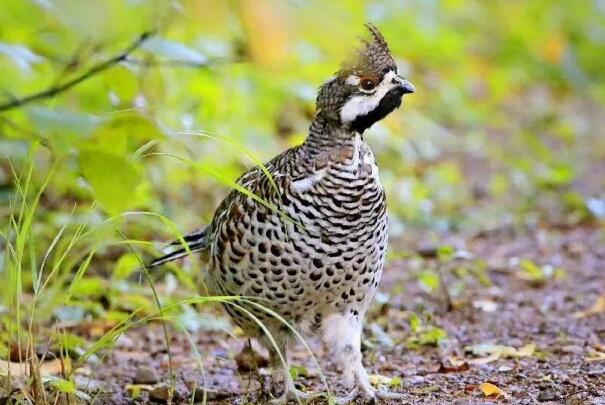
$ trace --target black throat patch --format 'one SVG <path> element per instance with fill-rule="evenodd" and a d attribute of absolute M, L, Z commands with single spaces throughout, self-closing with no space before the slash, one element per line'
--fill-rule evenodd
<path fill-rule="evenodd" d="M 365 115 L 356 117 L 350 124 L 352 129 L 360 133 L 362 133 L 375 123 L 381 120 L 401 105 L 402 99 L 404 92 L 403 88 L 398 86 L 392 89 L 388 92 L 385 95 L 380 101 L 376 108 Z"/>

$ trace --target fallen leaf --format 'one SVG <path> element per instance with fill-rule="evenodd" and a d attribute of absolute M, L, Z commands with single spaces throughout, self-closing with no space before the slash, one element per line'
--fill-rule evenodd
<path fill-rule="evenodd" d="M 497 398 L 502 397 L 500 396 L 506 397 L 506 393 L 494 384 L 485 382 L 479 385 L 479 387 L 482 393 L 487 397 L 493 397 Z"/>
<path fill-rule="evenodd" d="M 472 346 L 471 351 L 474 355 L 479 356 L 487 355 L 488 356 L 469 360 L 468 363 L 473 364 L 486 364 L 502 358 L 511 358 L 528 357 L 533 355 L 536 347 L 534 343 L 530 343 L 518 349 L 508 346 L 488 344 L 481 344 Z"/>
<path fill-rule="evenodd" d="M 591 356 L 585 358 L 586 361 L 588 362 L 605 361 L 605 352 L 603 352 L 595 351 L 591 353 Z"/>
<path fill-rule="evenodd" d="M 48 381 L 49 384 L 56 390 L 63 393 L 72 394 L 76 393 L 76 389 L 75 384 L 71 381 L 60 378 L 51 377 Z"/>
<path fill-rule="evenodd" d="M 588 310 L 584 311 L 580 311 L 576 312 L 573 314 L 574 318 L 583 318 L 589 316 L 594 315 L 605 312 L 605 296 L 599 296 L 593 304 Z"/>
<path fill-rule="evenodd" d="M 371 384 L 375 386 L 382 385 L 390 385 L 392 380 L 390 377 L 378 374 L 374 374 L 369 376 L 369 380 Z"/>
<path fill-rule="evenodd" d="M 463 362 L 460 364 L 455 364 L 457 365 L 452 364 L 451 366 L 447 366 L 442 363 L 440 365 L 440 369 L 436 372 L 441 373 L 454 373 L 468 371 L 470 367 L 468 363 L 467 362 Z"/>
<path fill-rule="evenodd" d="M 130 395 L 133 399 L 135 399 L 139 397 L 143 391 L 151 392 L 154 388 L 154 386 L 153 385 L 141 384 L 127 384 L 125 387 L 126 390 Z"/>
<path fill-rule="evenodd" d="M 369 376 L 370 383 L 375 386 L 385 385 L 392 388 L 401 387 L 403 382 L 401 378 L 397 376 L 391 378 L 391 377 L 386 376 L 378 374 L 374 374 Z"/>
<path fill-rule="evenodd" d="M 71 366 L 70 360 L 68 358 L 63 360 L 57 358 L 40 364 L 39 367 L 39 372 L 42 377 L 60 373 L 64 370 L 69 370 Z M 25 363 L 12 362 L 0 360 L 0 375 L 7 375 L 10 370 L 11 375 L 18 377 L 26 376 L 30 376 L 29 365 Z"/>
<path fill-rule="evenodd" d="M 95 321 L 81 322 L 62 322 L 56 327 L 59 329 L 63 328 L 69 331 L 78 335 L 85 336 L 91 338 L 98 338 L 104 335 L 117 325 L 117 322 L 113 320 L 93 320 Z"/>

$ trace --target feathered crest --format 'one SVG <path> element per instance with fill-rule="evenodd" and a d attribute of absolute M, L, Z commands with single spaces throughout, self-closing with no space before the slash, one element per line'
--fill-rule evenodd
<path fill-rule="evenodd" d="M 356 57 L 343 65 L 340 71 L 340 75 L 347 75 L 352 73 L 359 74 L 367 74 L 371 73 L 378 74 L 387 69 L 395 69 L 396 65 L 389 49 L 386 41 L 376 26 L 370 23 L 365 24 L 371 35 L 371 40 L 362 40 L 363 47 L 357 50 Z"/>

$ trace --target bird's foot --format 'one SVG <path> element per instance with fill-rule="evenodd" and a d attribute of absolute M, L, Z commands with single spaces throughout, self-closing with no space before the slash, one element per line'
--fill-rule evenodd
<path fill-rule="evenodd" d="M 365 387 L 361 389 L 359 387 L 355 387 L 345 396 L 341 397 L 337 397 L 335 401 L 337 405 L 345 405 L 349 404 L 353 402 L 359 398 L 363 399 L 364 403 L 369 404 L 376 404 L 377 399 L 400 400 L 405 398 L 404 394 L 399 393 L 386 390 L 387 389 L 374 389 L 369 387 Z"/>
<path fill-rule="evenodd" d="M 357 399 L 360 395 L 360 390 L 356 387 L 355 387 L 346 395 L 342 397 L 336 397 L 335 402 L 338 405 L 346 405 L 351 403 Z"/>
<path fill-rule="evenodd" d="M 310 400 L 323 395 L 320 393 L 306 393 L 299 390 L 293 387 L 287 389 L 277 398 L 273 399 L 268 402 L 271 405 L 281 405 L 286 404 L 289 402 L 301 403 L 305 403 Z"/>
<path fill-rule="evenodd" d="M 395 400 L 401 400 L 406 398 L 405 394 L 392 391 L 388 391 L 390 390 L 383 388 L 381 388 L 376 390 L 375 394 L 376 398 L 380 399 Z"/>

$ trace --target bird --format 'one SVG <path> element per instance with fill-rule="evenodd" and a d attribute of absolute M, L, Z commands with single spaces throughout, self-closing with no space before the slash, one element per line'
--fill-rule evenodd
<path fill-rule="evenodd" d="M 334 75 L 318 88 L 316 110 L 304 143 L 286 150 L 261 166 L 254 167 L 240 176 L 236 183 L 247 190 L 232 189 L 219 205 L 210 224 L 173 243 L 181 246 L 151 262 L 149 267 L 155 267 L 193 253 L 201 254 L 206 270 L 206 285 L 212 295 L 248 297 L 249 301 L 224 306 L 234 321 L 248 336 L 255 337 L 269 350 L 275 380 L 283 386 L 282 393 L 271 401 L 276 404 L 307 399 L 313 394 L 298 391 L 289 375 L 288 350 L 294 344 L 297 333 L 321 338 L 332 351 L 342 373 L 344 385 L 350 389 L 345 396 L 337 398 L 337 403 L 345 404 L 360 399 L 369 403 L 388 398 L 400 398 L 400 394 L 373 387 L 362 363 L 361 342 L 364 318 L 377 290 L 385 262 L 388 239 L 388 220 L 385 194 L 374 155 L 364 136 L 366 130 L 401 106 L 404 95 L 416 92 L 412 83 L 401 75 L 384 37 L 375 25 L 367 23 L 368 35 Z"/>

